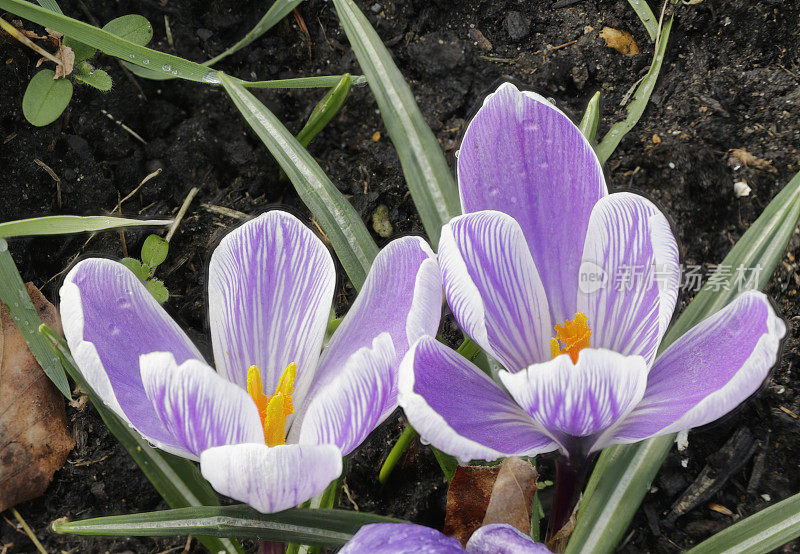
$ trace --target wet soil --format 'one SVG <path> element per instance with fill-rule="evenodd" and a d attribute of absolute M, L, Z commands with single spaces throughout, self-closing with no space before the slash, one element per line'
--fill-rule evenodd
<path fill-rule="evenodd" d="M 173 216 L 192 186 L 200 189 L 173 241 L 169 258 L 157 273 L 172 293 L 167 308 L 208 353 L 203 271 L 211 248 L 222 235 L 241 221 L 210 211 L 218 205 L 251 215 L 278 206 L 311 219 L 289 183 L 279 180 L 277 166 L 219 88 L 186 82 L 150 82 L 126 77 L 114 59 L 100 58 L 98 66 L 110 71 L 116 82 L 109 94 L 79 86 L 63 118 L 40 130 L 27 124 L 19 109 L 25 86 L 35 71 L 36 55 L 17 44 L 3 39 L 0 43 L 0 159 L 2 190 L 0 221 L 43 215 L 109 213 L 150 171 L 164 170 L 122 205 L 123 214 L 139 217 Z M 800 50 L 800 5 L 795 1 L 705 0 L 690 6 L 680 5 L 661 76 L 643 118 L 607 162 L 610 189 L 633 189 L 657 201 L 673 221 L 684 263 L 713 269 L 771 199 L 800 167 Z M 601 134 L 625 114 L 621 103 L 649 65 L 654 46 L 625 0 L 494 0 L 372 0 L 358 2 L 394 55 L 451 164 L 467 119 L 485 94 L 502 79 L 512 78 L 550 97 L 577 121 L 594 91 L 603 92 Z M 779 365 L 769 385 L 733 415 L 712 427 L 691 433 L 687 450 L 671 453 L 620 546 L 624 552 L 678 552 L 732 523 L 800 490 L 800 389 L 798 345 L 800 236 L 796 234 L 767 289 L 792 327 Z M 68 407 L 68 417 L 77 445 L 43 497 L 17 507 L 50 552 L 159 552 L 183 548 L 184 540 L 83 539 L 53 535 L 47 525 L 57 517 L 82 518 L 165 508 L 164 503 L 90 407 Z M 386 205 L 395 235 L 423 232 L 369 88 L 356 88 L 342 111 L 309 149 L 369 226 L 377 206 Z M 104 22 L 126 13 L 142 13 L 155 25 L 154 47 L 195 60 L 208 59 L 239 39 L 262 14 L 264 3 L 240 0 L 197 1 L 147 0 L 113 2 L 66 0 L 61 5 L 67 15 Z M 398 516 L 438 527 L 442 522 L 446 487 L 429 448 L 414 443 L 385 488 L 377 486 L 377 469 L 403 427 L 397 413 L 354 454 L 347 470 L 342 506 Z M 249 80 L 360 71 L 330 2 L 310 0 L 298 8 L 311 40 L 302 33 L 294 16 L 219 66 L 227 72 Z M 127 251 L 137 255 L 146 231 L 126 231 L 124 244 L 116 231 L 87 236 L 13 240 L 11 247 L 24 278 L 34 282 L 55 302 L 62 271 L 78 257 L 93 254 L 120 257 Z M 256 93 L 292 131 L 299 130 L 323 91 L 260 91 Z M 598 34 L 604 26 L 631 32 L 642 54 L 627 57 L 605 46 Z M 33 544 L 7 520 L 0 523 L 0 547 L 5 552 L 32 552 Z M 720 489 L 694 506 L 677 501 L 701 473 Z M 741 147 L 769 165 L 732 163 L 729 153 Z M 749 196 L 736 197 L 733 184 L 744 180 L 751 189 Z M 341 280 L 340 307 L 345 307 L 353 291 Z M 60 179 L 60 199 L 57 184 L 35 161 L 46 163 Z M 125 123 L 144 139 L 144 145 L 114 121 Z M 546 458 L 539 468 L 546 478 L 553 469 Z M 683 292 L 679 308 L 691 299 L 691 292 Z M 795 543 L 781 551 L 800 551 Z M 165 36 L 168 19 L 172 42 Z"/>

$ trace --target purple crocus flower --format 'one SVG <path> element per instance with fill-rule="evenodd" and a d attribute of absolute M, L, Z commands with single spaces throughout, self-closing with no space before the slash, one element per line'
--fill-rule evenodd
<path fill-rule="evenodd" d="M 507 524 L 491 524 L 480 527 L 471 536 L 464 549 L 456 539 L 447 536 L 432 528 L 414 524 L 402 524 L 383 523 L 364 525 L 339 552 L 339 554 L 416 554 L 420 553 L 457 554 L 466 552 L 470 554 L 551 554 L 543 544 L 535 542 L 515 528 Z"/>
<path fill-rule="evenodd" d="M 408 352 L 400 368 L 400 402 L 412 426 L 432 445 L 462 460 L 534 455 L 558 449 L 574 463 L 609 445 L 627 443 L 701 426 L 726 414 L 760 387 L 775 362 L 786 327 L 762 292 L 748 291 L 683 335 L 656 358 L 656 352 L 673 314 L 679 285 L 678 247 L 665 217 L 648 199 L 629 193 L 608 194 L 600 164 L 590 144 L 566 116 L 540 96 L 505 84 L 488 97 L 466 131 L 458 158 L 458 179 L 464 215 L 454 218 L 443 229 L 438 253 L 446 298 L 460 327 L 501 365 L 496 383 L 473 364 L 431 337 L 422 337 Z"/>
<path fill-rule="evenodd" d="M 199 459 L 202 474 L 216 490 L 267 513 L 290 508 L 318 494 L 341 473 L 342 456 L 353 450 L 397 405 L 396 373 L 400 358 L 420 336 L 437 332 L 442 299 L 441 275 L 431 249 L 418 237 L 406 237 L 393 241 L 377 255 L 361 292 L 326 346 L 322 349 L 336 281 L 334 262 L 326 247 L 304 224 L 288 213 L 274 210 L 243 225 L 225 237 L 212 255 L 209 271 L 209 313 L 216 372 L 205 361 L 195 345 L 130 271 L 116 261 L 94 258 L 82 260 L 69 273 L 61 290 L 61 311 L 66 339 L 81 372 L 107 405 L 155 446 L 186 458 Z"/>

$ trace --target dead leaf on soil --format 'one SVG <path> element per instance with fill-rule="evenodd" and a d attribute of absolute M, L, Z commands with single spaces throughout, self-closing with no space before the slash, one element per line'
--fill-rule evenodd
<path fill-rule="evenodd" d="M 614 49 L 623 55 L 630 56 L 636 55 L 640 53 L 638 46 L 634 38 L 629 32 L 608 27 L 604 27 L 600 32 L 599 36 L 605 40 L 606 46 Z"/>
<path fill-rule="evenodd" d="M 63 398 L 35 360 L 6 307 L 0 303 L 0 511 L 41 495 L 52 480 L 54 472 L 62 467 L 75 443 L 68 430 Z M 61 334 L 60 321 L 56 310 L 32 284 L 27 284 L 28 292 L 42 320 Z"/>
<path fill-rule="evenodd" d="M 484 525 L 495 523 L 508 523 L 526 534 L 530 534 L 532 500 L 535 493 L 538 474 L 530 463 L 518 457 L 509 457 L 498 467 L 480 467 L 474 466 L 458 467 L 448 489 L 444 533 L 455 538 L 465 545 L 475 530 Z"/>
<path fill-rule="evenodd" d="M 777 173 L 777 169 L 772 166 L 770 161 L 758 158 L 743 148 L 735 148 L 730 153 L 730 157 L 740 162 L 745 166 L 772 173 Z"/>

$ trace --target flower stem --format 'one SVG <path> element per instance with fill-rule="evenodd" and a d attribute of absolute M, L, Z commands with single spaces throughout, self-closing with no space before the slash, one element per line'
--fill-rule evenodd
<path fill-rule="evenodd" d="M 588 460 L 581 457 L 577 459 L 560 456 L 556 462 L 556 479 L 555 492 L 548 527 L 548 541 L 552 540 L 556 535 L 569 521 L 578 501 L 588 466 Z"/>
<path fill-rule="evenodd" d="M 409 424 L 405 429 L 396 443 L 390 452 L 380 470 L 378 479 L 381 484 L 385 484 L 403 454 L 410 444 L 417 436 L 416 432 Z"/>

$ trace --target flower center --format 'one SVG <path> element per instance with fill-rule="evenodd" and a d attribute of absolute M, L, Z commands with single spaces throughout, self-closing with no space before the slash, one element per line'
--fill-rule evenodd
<path fill-rule="evenodd" d="M 283 372 L 281 376 L 275 392 L 272 396 L 268 396 L 263 393 L 263 387 L 259 368 L 254 365 L 249 368 L 247 378 L 247 391 L 257 406 L 260 418 L 262 423 L 267 446 L 285 445 L 286 425 L 287 416 L 294 413 L 292 395 L 294 391 L 294 383 L 297 372 L 297 367 L 295 363 L 291 363 Z"/>
<path fill-rule="evenodd" d="M 565 353 L 569 354 L 573 364 L 577 363 L 579 351 L 590 346 L 590 337 L 592 332 L 588 325 L 588 319 L 584 313 L 577 312 L 573 320 L 567 320 L 563 325 L 555 324 L 556 337 L 551 339 L 550 345 L 552 358 Z"/>

